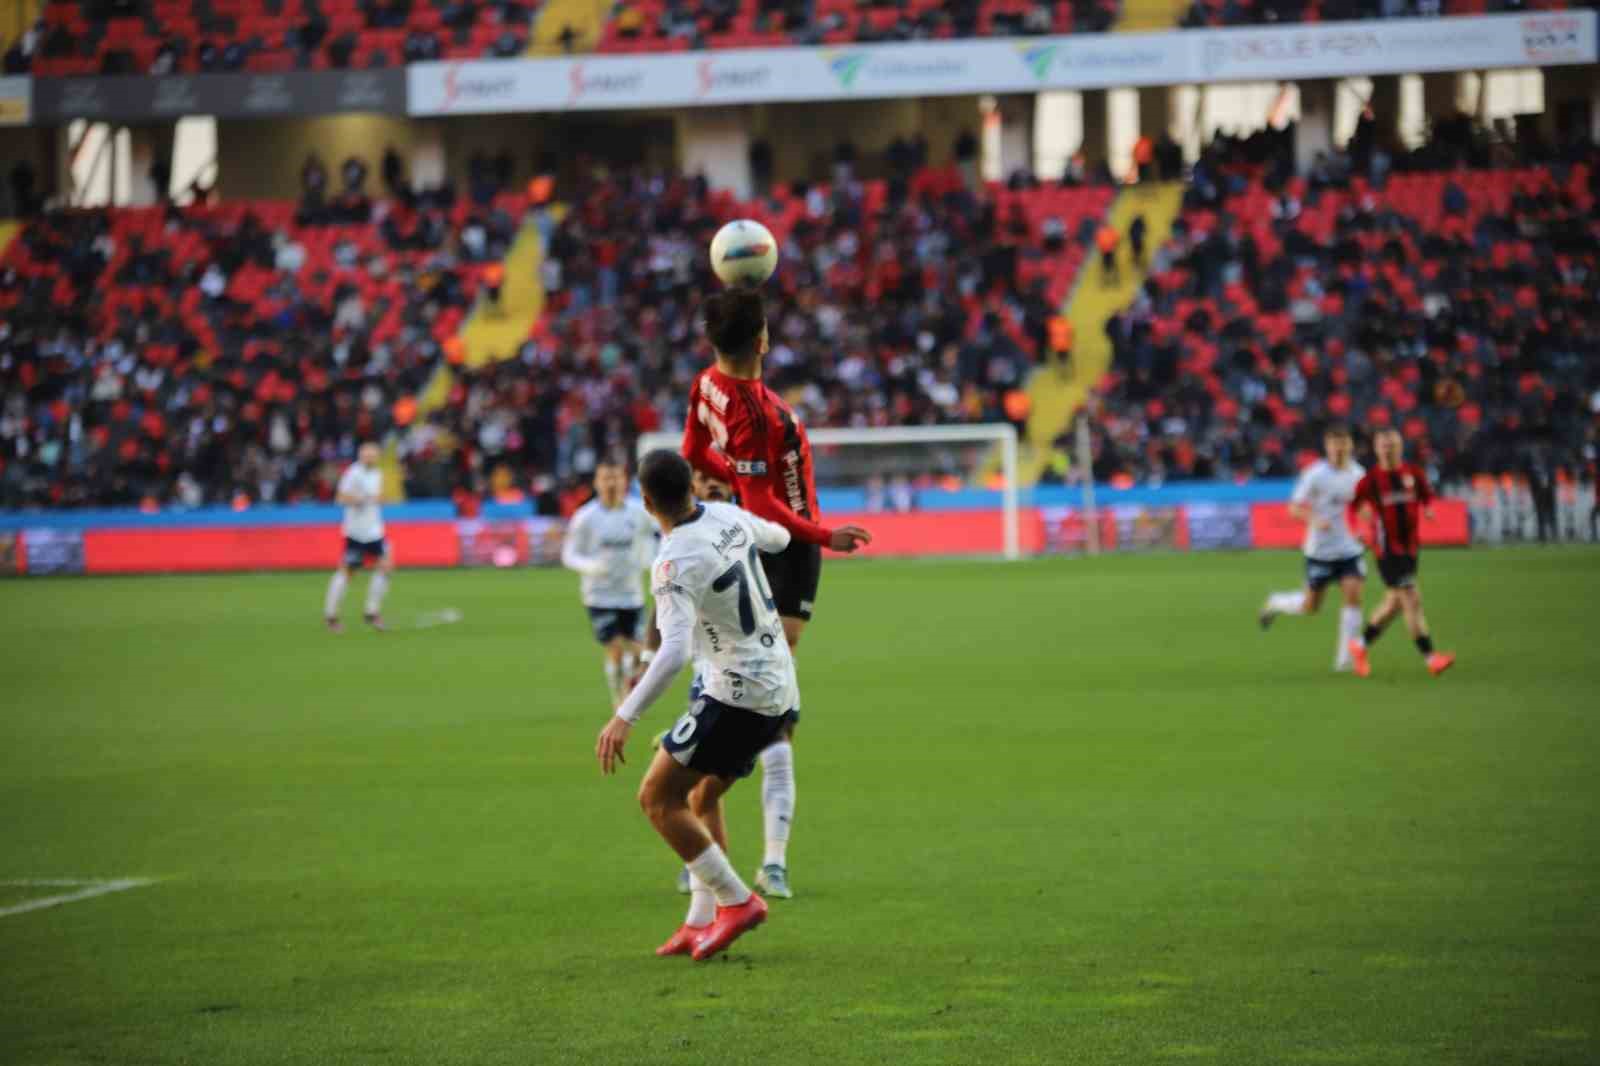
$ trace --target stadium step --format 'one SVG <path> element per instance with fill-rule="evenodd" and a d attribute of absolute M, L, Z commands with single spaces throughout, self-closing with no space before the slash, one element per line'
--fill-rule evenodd
<path fill-rule="evenodd" d="M 399 455 L 399 438 L 391 433 L 384 443 L 380 469 L 382 481 L 382 497 L 384 503 L 402 503 L 406 500 L 404 468 Z"/>
<path fill-rule="evenodd" d="M 475 368 L 491 362 L 514 357 L 531 332 L 544 307 L 545 297 L 541 279 L 543 247 L 537 226 L 530 220 L 524 222 L 503 262 L 504 276 L 499 310 L 491 310 L 481 301 L 464 322 L 458 334 L 464 346 L 462 361 L 466 366 Z M 449 367 L 442 364 L 417 396 L 417 414 L 425 416 L 446 403 L 454 378 Z"/>
<path fill-rule="evenodd" d="M 1130 0 L 1123 6 L 1123 12 L 1114 27 L 1114 32 L 1141 32 L 1173 29 L 1190 6 L 1189 0 Z"/>
<path fill-rule="evenodd" d="M 529 39 L 528 54 L 534 56 L 558 55 L 563 52 L 560 40 L 563 30 L 569 26 L 576 36 L 571 50 L 575 53 L 592 52 L 597 45 L 611 5 L 607 0 L 549 0 L 538 14 L 534 31 Z"/>
<path fill-rule="evenodd" d="M 1127 188 L 1114 201 L 1107 221 L 1124 237 L 1117 253 L 1121 269 L 1117 284 L 1105 285 L 1098 252 L 1092 252 L 1083 264 L 1065 310 L 1073 326 L 1073 350 L 1070 374 L 1046 364 L 1035 371 L 1028 385 L 1030 407 L 1020 479 L 1023 485 L 1034 484 L 1052 459 L 1052 442 L 1068 425 L 1089 392 L 1110 368 L 1111 350 L 1104 328 L 1107 318 L 1130 303 L 1146 276 L 1146 271 L 1133 265 L 1126 235 L 1133 220 L 1143 214 L 1147 228 L 1145 240 L 1146 262 L 1168 239 L 1182 203 L 1182 183 L 1149 183 Z"/>
<path fill-rule="evenodd" d="M 542 243 L 536 226 L 529 220 L 523 224 L 503 262 L 504 280 L 498 309 L 490 308 L 486 301 L 481 301 L 464 323 L 460 335 L 465 345 L 465 364 L 473 368 L 515 356 L 543 310 L 545 295 L 540 278 L 542 263 Z"/>

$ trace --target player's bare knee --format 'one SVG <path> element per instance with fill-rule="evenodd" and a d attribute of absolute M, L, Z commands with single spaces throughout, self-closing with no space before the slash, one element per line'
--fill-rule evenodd
<path fill-rule="evenodd" d="M 675 810 L 684 806 L 684 797 L 673 795 L 663 782 L 648 777 L 641 784 L 637 798 L 641 809 L 651 823 L 658 826 L 665 822 Z"/>

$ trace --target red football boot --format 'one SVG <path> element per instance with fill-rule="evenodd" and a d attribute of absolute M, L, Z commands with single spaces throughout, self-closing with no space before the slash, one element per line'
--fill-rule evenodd
<path fill-rule="evenodd" d="M 707 934 L 712 926 L 701 926 L 697 927 L 684 924 L 664 943 L 655 950 L 657 957 L 667 957 L 692 953 L 695 943 Z"/>
<path fill-rule="evenodd" d="M 1360 639 L 1351 639 L 1348 643 L 1348 650 L 1352 658 L 1354 672 L 1358 677 L 1365 678 L 1370 677 L 1371 669 L 1367 646 Z"/>
<path fill-rule="evenodd" d="M 1426 663 L 1430 674 L 1436 677 L 1441 675 L 1453 665 L 1456 657 L 1452 652 L 1434 652 L 1427 657 Z"/>
<path fill-rule="evenodd" d="M 760 925 L 767 918 L 768 906 L 760 896 L 752 893 L 749 899 L 742 904 L 717 908 L 716 918 L 703 937 L 694 945 L 692 956 L 695 961 L 703 961 L 724 950 L 742 935 Z"/>

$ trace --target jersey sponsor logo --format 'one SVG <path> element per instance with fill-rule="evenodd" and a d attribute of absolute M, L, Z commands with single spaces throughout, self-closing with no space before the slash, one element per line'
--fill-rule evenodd
<path fill-rule="evenodd" d="M 729 396 L 712 381 L 709 377 L 701 378 L 701 393 L 711 404 L 719 414 L 725 414 L 727 410 L 730 400 Z"/>
<path fill-rule="evenodd" d="M 761 460 L 737 460 L 734 464 L 736 473 L 742 476 L 765 476 L 768 471 L 768 464 Z"/>
<path fill-rule="evenodd" d="M 748 536 L 742 527 L 736 525 L 725 528 L 719 535 L 714 545 L 716 552 L 725 556 L 731 551 L 742 550 L 748 543 Z"/>
<path fill-rule="evenodd" d="M 784 485 L 788 505 L 794 513 L 804 516 L 807 512 L 800 467 L 801 458 L 798 449 L 792 449 L 784 454 Z"/>
<path fill-rule="evenodd" d="M 701 624 L 702 630 L 706 635 L 710 645 L 711 651 L 714 655 L 722 651 L 720 634 L 714 624 L 709 621 L 702 619 Z"/>

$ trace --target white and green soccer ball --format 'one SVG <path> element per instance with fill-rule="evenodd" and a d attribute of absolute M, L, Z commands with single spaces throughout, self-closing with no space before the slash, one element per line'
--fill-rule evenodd
<path fill-rule="evenodd" d="M 754 287 L 764 283 L 775 272 L 778 261 L 778 248 L 776 240 L 765 226 L 753 220 L 741 219 L 729 222 L 720 229 L 711 242 L 710 253 L 712 270 L 725 285 Z"/>

